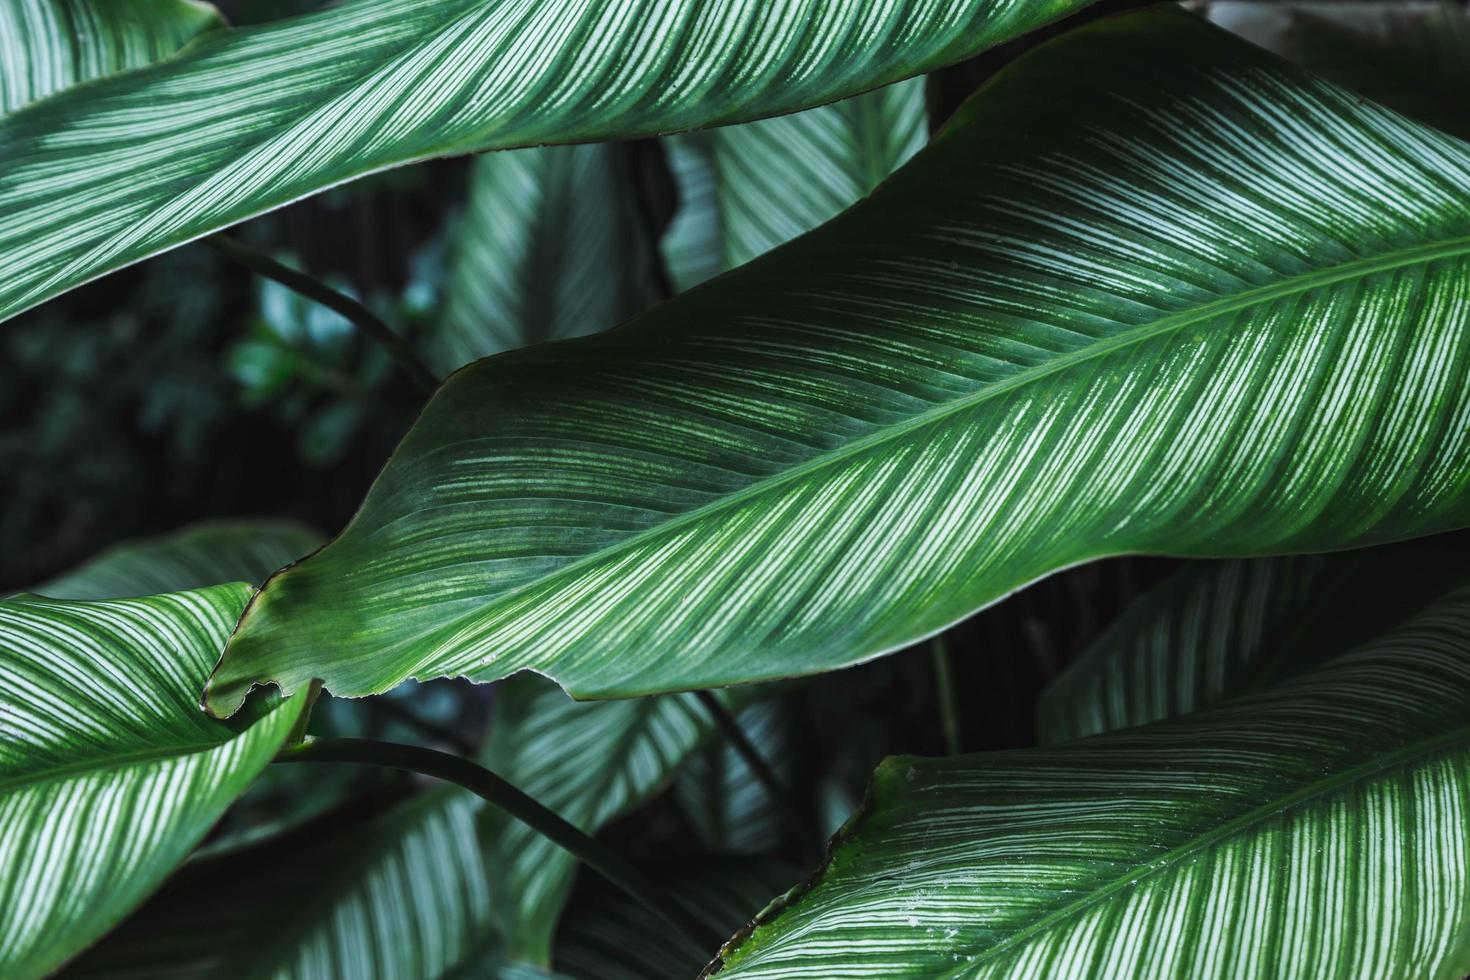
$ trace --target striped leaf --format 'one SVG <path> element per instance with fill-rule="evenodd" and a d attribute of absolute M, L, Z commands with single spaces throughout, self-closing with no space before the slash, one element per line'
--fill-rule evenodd
<path fill-rule="evenodd" d="M 672 138 L 666 141 L 682 204 L 662 244 L 672 279 L 679 288 L 686 288 L 716 273 L 741 264 L 825 222 L 867 194 L 925 144 L 928 126 L 922 79 L 913 79 L 827 106 L 758 122 Z"/>
<path fill-rule="evenodd" d="M 752 854 L 776 849 L 787 837 L 787 818 L 778 799 L 774 798 L 732 744 L 723 740 L 694 752 L 673 787 L 680 806 L 705 846 L 717 854 Z M 790 785 L 795 756 L 787 717 L 779 700 L 767 699 L 747 705 L 735 716 L 748 739 L 786 787 Z"/>
<path fill-rule="evenodd" d="M 78 83 L 140 67 L 169 56 L 202 31 L 220 25 L 219 14 L 212 5 L 192 0 L 150 0 L 146 3 L 131 3 L 114 0 L 7 0 L 0 8 L 0 117 Z"/>
<path fill-rule="evenodd" d="M 1102 735 L 1057 748 L 934 759 L 892 757 L 877 769 L 865 807 L 843 831 L 826 867 L 807 890 L 796 889 L 751 932 L 726 947 L 721 978 L 860 977 L 1303 978 L 1459 977 L 1470 964 L 1470 586 L 1378 641 L 1265 693 L 1157 725 Z"/>
<path fill-rule="evenodd" d="M 197 693 L 250 591 L 245 585 L 233 585 L 168 595 L 90 603 L 21 596 L 0 601 L 0 831 L 0 976 L 22 978 L 42 976 L 114 925 L 161 883 L 283 745 L 301 711 L 301 698 L 275 706 L 256 702 L 247 716 L 229 725 L 208 718 L 196 706 Z"/>
<path fill-rule="evenodd" d="M 820 104 L 953 62 L 1084 6 L 1090 0 L 881 0 L 543 0 L 357 0 L 264 28 L 214 33 L 169 61 L 31 107 L 6 119 L 0 133 L 0 260 L 8 271 L 0 284 L 0 320 L 103 273 L 364 174 L 428 157 L 474 150 L 622 138 L 753 119 Z"/>
<path fill-rule="evenodd" d="M 712 727 L 709 717 L 692 697 L 680 696 L 580 705 L 544 679 L 528 675 L 507 681 L 496 702 L 484 758 L 491 769 L 584 831 L 592 832 L 660 791 Z M 544 966 L 551 962 L 553 933 L 577 871 L 577 860 L 546 838 L 499 810 L 486 810 L 483 823 L 494 909 L 507 957 Z"/>
<path fill-rule="evenodd" d="M 104 977 L 111 979 L 258 978 L 397 980 L 437 980 L 482 950 L 491 937 L 489 896 L 477 833 L 480 800 L 464 791 L 439 788 L 400 804 L 365 822 L 333 821 L 226 856 L 191 863 L 147 905 L 65 974 L 67 978 Z"/>
<path fill-rule="evenodd" d="M 75 569 L 34 588 L 35 593 L 62 599 L 99 599 L 141 596 L 192 589 L 233 582 L 261 583 L 274 571 L 309 553 L 322 543 L 318 533 L 295 522 L 267 519 L 238 519 L 202 522 L 169 534 L 125 542 L 109 549 Z"/>
<path fill-rule="evenodd" d="M 381 692 L 407 678 L 462 674 L 483 682 L 533 667 L 579 697 L 623 696 L 751 681 L 847 666 L 914 642 L 1048 572 L 1102 555 L 1135 552 L 1222 556 L 1347 548 L 1470 522 L 1470 197 L 1470 148 L 1310 78 L 1176 10 L 1102 20 L 1034 52 L 989 84 L 933 143 L 861 204 L 814 232 L 605 334 L 489 358 L 455 374 L 432 399 L 340 538 L 271 580 L 248 609 L 206 691 L 211 710 L 227 714 L 255 682 L 296 690 L 316 676 L 339 695 Z"/>
<path fill-rule="evenodd" d="M 1227 698 L 1263 688 L 1350 649 L 1379 634 L 1440 597 L 1462 577 L 1465 556 L 1421 545 L 1353 553 L 1191 564 L 1133 604 L 1044 694 L 1039 708 L 1042 741 L 1057 742 L 1178 716 Z"/>
<path fill-rule="evenodd" d="M 583 335 L 610 326 L 643 309 L 655 299 L 645 233 L 629 193 L 630 184 L 618 145 L 598 144 L 543 148 L 482 155 L 474 163 L 467 207 L 454 241 L 445 307 L 428 338 L 428 358 L 444 374 L 480 357 L 532 344 Z"/>

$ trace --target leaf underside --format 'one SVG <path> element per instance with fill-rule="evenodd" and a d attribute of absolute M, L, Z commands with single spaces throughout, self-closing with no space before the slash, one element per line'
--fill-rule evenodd
<path fill-rule="evenodd" d="M 822 228 L 603 335 L 489 358 L 455 374 L 436 394 L 343 534 L 312 558 L 273 578 L 250 605 L 206 691 L 210 710 L 226 715 L 258 681 L 294 690 L 318 676 L 339 695 L 378 693 L 406 678 L 463 675 L 486 682 L 531 667 L 580 697 L 615 697 L 745 682 L 843 667 L 914 642 L 1049 572 L 1107 554 L 1244 555 L 1343 548 L 1430 533 L 1470 521 L 1470 344 L 1470 148 L 1294 70 L 1180 12 L 1163 10 L 1100 21 L 1023 57 L 976 96 L 943 133 L 872 196 Z"/>

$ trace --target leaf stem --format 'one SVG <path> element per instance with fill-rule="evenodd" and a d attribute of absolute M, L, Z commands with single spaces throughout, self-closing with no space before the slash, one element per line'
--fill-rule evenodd
<path fill-rule="evenodd" d="M 960 753 L 959 718 L 949 648 L 942 635 L 936 635 L 931 641 L 931 652 L 934 666 L 936 686 L 947 753 L 954 756 Z"/>
<path fill-rule="evenodd" d="M 805 846 L 813 843 L 805 822 L 782 781 L 750 740 L 736 718 L 722 702 L 710 691 L 700 690 L 694 693 L 723 735 L 730 743 L 757 779 L 785 813 L 799 841 Z"/>
<path fill-rule="evenodd" d="M 403 770 L 448 781 L 474 793 L 513 816 L 570 853 L 668 923 L 689 934 L 695 940 L 717 949 L 724 939 L 614 853 L 521 790 L 489 770 L 465 758 L 432 749 L 376 740 L 348 738 L 309 738 L 301 744 L 283 750 L 274 761 L 279 763 L 334 762 L 374 765 Z"/>
<path fill-rule="evenodd" d="M 384 321 L 363 304 L 311 276 L 282 264 L 269 256 L 222 234 L 216 234 L 205 240 L 216 250 L 258 275 L 275 281 L 297 293 L 329 308 L 351 321 L 369 337 L 385 348 L 411 378 L 430 393 L 438 387 L 438 380 L 407 342 Z"/>

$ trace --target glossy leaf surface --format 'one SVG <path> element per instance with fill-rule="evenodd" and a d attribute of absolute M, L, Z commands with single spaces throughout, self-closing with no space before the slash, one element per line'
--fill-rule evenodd
<path fill-rule="evenodd" d="M 897 756 L 879 766 L 864 810 L 845 828 L 827 866 L 814 883 L 727 950 L 721 977 L 1075 977 L 1308 978 L 1457 977 L 1470 968 L 1470 661 L 1470 588 L 1463 589 L 1382 639 L 1267 692 L 1168 722 L 1043 749 L 935 759 Z"/>
<path fill-rule="evenodd" d="M 120 543 L 78 567 L 34 588 L 35 593 L 61 599 L 100 599 L 152 595 L 241 581 L 258 586 L 274 571 L 308 554 L 322 543 L 321 534 L 293 521 L 238 519 L 203 522 L 170 534 Z"/>
<path fill-rule="evenodd" d="M 678 696 L 580 705 L 544 679 L 525 675 L 509 681 L 498 696 L 484 757 L 485 765 L 584 831 L 592 832 L 661 790 L 713 727 L 708 715 L 691 696 Z M 577 870 L 576 859 L 543 836 L 499 810 L 488 809 L 482 822 L 494 908 L 507 958 L 549 965 L 554 931 Z"/>
<path fill-rule="evenodd" d="M 753 119 L 823 103 L 953 62 L 1085 6 L 1088 0 L 882 0 L 795 0 L 775 6 L 766 0 L 356 0 L 285 22 L 203 38 L 174 60 L 15 113 L 0 130 L 0 258 L 8 272 L 0 286 L 0 319 L 106 272 L 364 174 L 437 155 L 542 144 L 615 139 Z"/>
<path fill-rule="evenodd" d="M 820 229 L 605 334 L 488 359 L 456 374 L 433 398 L 342 535 L 310 559 L 273 578 L 250 606 L 208 687 L 210 710 L 226 713 L 259 681 L 294 690 L 318 676 L 337 694 L 382 692 L 407 678 L 461 675 L 488 681 L 531 666 L 581 697 L 620 696 L 758 680 L 845 667 L 913 642 L 1053 570 L 1106 554 L 1242 555 L 1351 547 L 1470 522 L 1470 344 L 1470 148 L 1317 81 L 1178 11 L 1102 20 L 1032 53 L 989 84 L 940 137 L 868 199 Z"/>
<path fill-rule="evenodd" d="M 649 269 L 648 240 L 630 193 L 625 156 L 617 144 L 596 144 L 532 149 L 482 155 L 474 162 L 467 206 L 454 241 L 445 306 L 428 339 L 431 365 L 445 374 L 475 359 L 510 349 L 588 334 L 611 326 L 648 306 L 656 298 Z"/>
<path fill-rule="evenodd" d="M 112 926 L 162 882 L 284 744 L 301 709 L 301 698 L 274 705 L 254 702 L 244 717 L 227 725 L 209 718 L 196 707 L 199 688 L 249 594 L 246 585 L 231 585 L 192 592 L 94 603 L 67 602 L 24 596 L 0 600 L 0 713 L 5 737 L 0 742 L 0 976 L 20 978 L 43 976 Z"/>
<path fill-rule="evenodd" d="M 671 138 L 666 141 L 682 204 L 662 245 L 674 284 L 684 289 L 717 272 L 733 268 L 825 222 L 866 195 L 925 144 L 928 129 L 923 80 L 913 79 L 819 108 L 762 121 Z"/>
<path fill-rule="evenodd" d="M 458 789 L 438 788 L 397 805 L 367 821 L 325 820 L 310 828 L 222 857 L 192 863 L 132 919 L 77 963 L 65 976 L 122 978 L 185 977 L 281 978 L 333 980 L 349 977 L 439 980 L 482 949 L 491 937 L 489 898 L 476 824 L 481 800 Z"/>
<path fill-rule="evenodd" d="M 1416 545 L 1341 554 L 1193 563 L 1135 602 L 1044 694 L 1040 706 L 1041 740 L 1057 742 L 1177 716 L 1225 699 L 1269 686 L 1373 638 L 1437 599 L 1461 580 L 1467 559 L 1463 554 Z"/>
<path fill-rule="evenodd" d="M 9 0 L 0 7 L 0 117 L 73 85 L 146 65 L 171 55 L 201 32 L 220 24 L 219 14 L 211 5 L 193 0 L 150 0 L 146 3 L 118 2 L 114 0 Z"/>

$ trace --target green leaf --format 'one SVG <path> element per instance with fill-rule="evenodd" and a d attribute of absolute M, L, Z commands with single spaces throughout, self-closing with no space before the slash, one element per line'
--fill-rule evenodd
<path fill-rule="evenodd" d="M 582 830 L 591 833 L 659 792 L 712 728 L 711 719 L 692 696 L 677 696 L 592 704 L 577 704 L 544 679 L 528 675 L 507 681 L 496 702 L 483 762 L 492 770 Z M 484 835 L 494 907 L 507 957 L 544 966 L 550 964 L 553 932 L 577 871 L 577 860 L 528 826 L 493 808 L 484 814 Z"/>
<path fill-rule="evenodd" d="M 215 33 L 167 62 L 40 103 L 7 119 L 0 132 L 0 258 L 7 271 L 0 288 L 0 319 L 114 269 L 358 176 L 429 157 L 476 150 L 645 136 L 784 113 L 841 98 L 969 56 L 1085 6 L 1089 0 L 964 0 L 940 5 L 928 0 L 808 0 L 776 9 L 765 0 L 552 0 L 513 4 L 500 0 L 359 0 L 263 28 Z"/>
<path fill-rule="evenodd" d="M 587 899 L 571 906 L 556 944 L 558 975 L 581 980 L 642 980 L 693 977 L 709 962 L 711 951 L 695 945 L 685 936 L 673 934 L 656 918 L 605 886 Z M 771 895 L 801 876 L 803 869 L 766 856 L 731 859 L 696 856 L 685 858 L 670 867 L 650 871 L 650 877 L 718 934 L 728 934 L 751 920 L 764 907 Z"/>
<path fill-rule="evenodd" d="M 256 702 L 246 717 L 228 725 L 208 718 L 195 706 L 199 689 L 250 591 L 239 584 L 145 598 L 86 603 L 21 596 L 0 601 L 0 714 L 5 738 L 0 741 L 0 974 L 10 978 L 41 977 L 110 928 L 160 884 L 284 744 L 302 710 L 303 698 L 275 706 Z"/>
<path fill-rule="evenodd" d="M 171 977 L 298 978 L 389 978 L 435 980 L 482 950 L 491 937 L 490 901 L 477 832 L 481 800 L 459 789 L 439 788 L 402 803 L 366 821 L 326 820 L 311 828 L 227 856 L 191 863 L 143 909 L 67 972 L 66 977 Z"/>
<path fill-rule="evenodd" d="M 1133 604 L 1044 694 L 1040 706 L 1042 742 L 1057 742 L 1178 716 L 1227 698 L 1260 689 L 1342 653 L 1379 634 L 1440 597 L 1463 578 L 1464 555 L 1418 545 L 1353 553 L 1191 564 Z"/>
<path fill-rule="evenodd" d="M 906 646 L 1053 570 L 1112 553 L 1236 556 L 1353 547 L 1470 523 L 1470 344 L 1470 149 L 1307 76 L 1176 10 L 1103 20 L 1035 51 L 990 83 L 932 144 L 865 201 L 816 231 L 605 334 L 489 358 L 455 374 L 433 398 L 342 535 L 311 558 L 274 577 L 250 605 L 206 691 L 210 710 L 227 714 L 253 684 L 274 681 L 290 692 L 319 676 L 334 693 L 365 696 L 409 679 L 459 674 L 484 682 L 532 667 L 579 697 L 615 697 L 760 680 L 839 668 Z"/>
<path fill-rule="evenodd" d="M 150 0 L 146 3 L 131 3 L 114 0 L 7 0 L 0 9 L 0 117 L 76 84 L 146 65 L 171 55 L 197 34 L 222 23 L 216 8 L 196 0 Z"/>
<path fill-rule="evenodd" d="M 1470 137 L 1470 12 L 1449 5 L 1408 6 L 1401 8 L 1391 4 L 1341 9 L 1320 13 L 1303 10 L 1294 11 L 1284 37 L 1285 52 L 1295 61 L 1374 100 L 1463 138 Z"/>
<path fill-rule="evenodd" d="M 780 802 L 767 789 L 730 742 L 724 740 L 704 746 L 692 755 L 675 783 L 675 796 L 702 842 L 714 852 L 723 854 L 758 853 L 775 849 L 787 838 L 787 819 Z M 781 780 L 783 786 L 791 786 L 792 766 L 796 757 L 782 703 L 772 698 L 749 704 L 735 716 L 748 739 Z"/>
<path fill-rule="evenodd" d="M 101 599 L 151 595 L 234 582 L 261 583 L 274 571 L 304 556 L 322 544 L 320 534 L 296 522 L 268 519 L 233 519 L 201 522 L 169 534 L 125 542 L 112 547 L 77 568 L 34 588 L 35 593 L 61 599 Z"/>
<path fill-rule="evenodd" d="M 486 154 L 475 159 L 467 209 L 454 240 L 445 309 L 429 335 L 427 355 L 432 366 L 444 374 L 480 357 L 532 344 L 584 335 L 608 327 L 643 309 L 655 299 L 645 231 L 641 228 L 618 145 L 596 144 Z"/>
<path fill-rule="evenodd" d="M 843 101 L 796 114 L 666 140 L 681 195 L 681 208 L 662 243 L 671 276 L 678 287 L 686 289 L 714 273 L 740 265 L 828 220 L 867 194 L 925 144 L 928 126 L 923 79 L 912 79 Z"/>
<path fill-rule="evenodd" d="M 1458 977 L 1470 968 L 1470 820 L 1470 591 L 1469 587 L 1377 642 L 1267 692 L 1175 720 L 1044 749 L 934 759 L 890 758 L 876 771 L 865 808 L 843 831 L 827 866 L 809 888 L 795 890 L 750 933 L 727 945 L 721 977 L 1003 977 Z"/>

